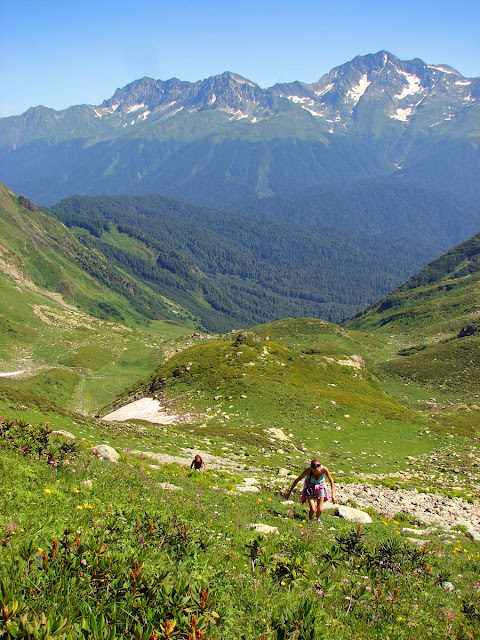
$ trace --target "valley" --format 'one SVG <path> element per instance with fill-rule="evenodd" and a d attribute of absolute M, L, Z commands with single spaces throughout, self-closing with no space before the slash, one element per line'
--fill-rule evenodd
<path fill-rule="evenodd" d="M 0 638 L 46 640 L 318 640 L 427 639 L 476 640 L 480 631 L 480 252 L 478 192 L 478 78 L 467 79 L 449 66 L 401 60 L 382 50 L 338 66 L 315 83 L 281 83 L 267 89 L 229 72 L 196 83 L 143 78 L 117 91 L 100 105 L 82 105 L 57 112 L 40 106 L 0 121 L 0 193 L 0 469 L 3 477 L 0 510 Z M 309 521 L 299 485 L 290 497 L 288 489 L 315 457 L 334 475 L 337 501 L 327 500 L 321 519 Z M 196 453 L 207 466 L 201 473 L 191 469 Z"/>

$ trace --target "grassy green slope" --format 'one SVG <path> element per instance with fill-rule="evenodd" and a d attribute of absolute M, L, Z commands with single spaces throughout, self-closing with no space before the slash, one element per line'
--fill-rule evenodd
<path fill-rule="evenodd" d="M 178 319 L 167 302 L 159 295 L 112 264 L 96 250 L 84 247 L 67 228 L 50 216 L 43 213 L 32 203 L 22 196 L 18 197 L 4 186 L 0 184 L 0 219 L 2 226 L 2 236 L 0 240 L 0 270 L 32 289 L 40 287 L 53 292 L 62 294 L 67 301 L 73 303 L 84 311 L 98 317 L 133 324 L 145 324 L 146 318 L 157 319 Z"/>
<path fill-rule="evenodd" d="M 135 387 L 130 393 L 159 393 L 175 410 L 192 415 L 202 437 L 223 437 L 239 445 L 270 451 L 276 464 L 282 464 L 284 449 L 295 459 L 302 459 L 312 451 L 336 460 L 337 469 L 345 465 L 350 468 L 354 458 L 356 469 L 366 470 L 372 467 L 385 471 L 409 453 L 431 450 L 432 444 L 427 420 L 393 400 L 383 389 L 377 378 L 341 353 L 339 344 L 336 351 L 327 357 L 314 352 L 302 353 L 272 340 L 246 333 L 222 340 L 194 346 L 176 354 L 158 368 L 153 377 Z M 287 437 L 285 441 L 276 440 L 272 429 L 281 429 Z"/>
<path fill-rule="evenodd" d="M 456 247 L 423 269 L 420 273 L 377 304 L 344 325 L 348 328 L 372 332 L 385 341 L 385 348 L 377 354 L 378 370 L 395 381 L 417 386 L 431 396 L 435 391 L 435 398 L 431 401 L 476 402 L 479 396 L 478 374 L 480 365 L 480 233 Z"/>
<path fill-rule="evenodd" d="M 113 399 L 127 386 L 150 372 L 158 363 L 159 355 L 167 342 L 181 337 L 192 331 L 193 325 L 179 305 L 173 305 L 161 296 L 109 264 L 99 253 L 85 249 L 65 227 L 53 218 L 42 213 L 30 202 L 16 196 L 5 187 L 0 187 L 0 219 L 2 226 L 0 245 L 0 373 L 26 371 L 19 377 L 2 377 L 2 383 L 12 389 L 20 389 L 47 397 L 66 408 L 93 411 Z M 161 318 L 149 321 L 148 316 Z"/>

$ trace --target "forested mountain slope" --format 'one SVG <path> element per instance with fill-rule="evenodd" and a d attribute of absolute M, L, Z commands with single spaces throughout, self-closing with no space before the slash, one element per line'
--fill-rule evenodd
<path fill-rule="evenodd" d="M 61 202 L 49 210 L 71 228 L 86 246 L 96 247 L 113 262 L 200 316 L 208 327 L 218 329 L 246 326 L 284 317 L 319 316 L 334 321 L 340 321 L 393 288 L 425 263 L 433 250 L 420 244 L 412 248 L 409 240 L 377 238 L 374 234 L 287 222 L 262 221 L 236 214 L 197 207 L 157 195 L 132 197 L 72 197 Z M 185 296 L 185 285 L 205 299 L 211 307 L 192 306 Z M 134 259 L 129 251 L 135 241 L 145 246 L 134 249 Z"/>

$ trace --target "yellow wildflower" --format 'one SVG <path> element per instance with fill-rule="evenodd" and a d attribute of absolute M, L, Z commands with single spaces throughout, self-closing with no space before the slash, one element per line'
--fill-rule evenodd
<path fill-rule="evenodd" d="M 74 488 L 73 487 L 72 492 L 76 494 L 80 493 L 80 490 L 78 488 Z"/>
<path fill-rule="evenodd" d="M 52 492 L 52 490 L 48 488 L 45 488 L 44 491 L 45 494 L 51 494 Z"/>
<path fill-rule="evenodd" d="M 86 509 L 91 509 L 89 510 L 93 509 L 93 506 L 87 502 L 86 501 L 83 505 L 83 508 Z"/>
<path fill-rule="evenodd" d="M 398 616 L 397 619 L 398 622 L 402 622 L 403 621 L 403 617 L 402 616 Z"/>

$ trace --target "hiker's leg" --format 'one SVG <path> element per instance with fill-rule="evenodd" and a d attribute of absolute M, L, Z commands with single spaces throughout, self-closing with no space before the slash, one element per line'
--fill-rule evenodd
<path fill-rule="evenodd" d="M 310 510 L 309 515 L 309 519 L 312 520 L 314 519 L 315 511 L 316 507 L 315 506 L 315 501 L 313 498 L 309 498 L 308 501 Z"/>
<path fill-rule="evenodd" d="M 318 520 L 321 516 L 323 511 L 324 503 L 324 498 L 322 497 L 318 499 L 317 504 L 316 514 Z"/>

